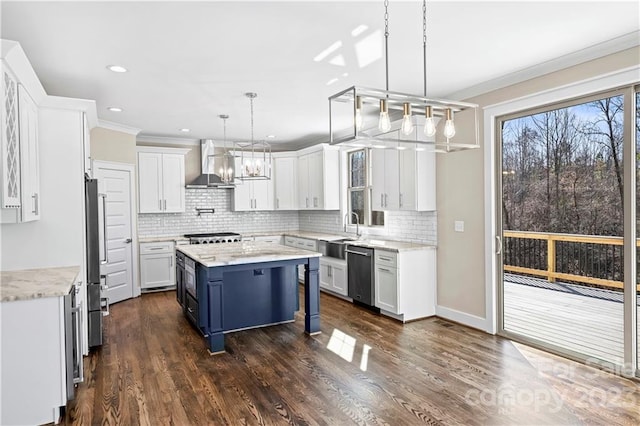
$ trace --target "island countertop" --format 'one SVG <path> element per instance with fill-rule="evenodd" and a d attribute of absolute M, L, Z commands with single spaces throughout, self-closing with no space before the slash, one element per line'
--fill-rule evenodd
<path fill-rule="evenodd" d="M 283 260 L 302 259 L 312 257 L 321 257 L 320 253 L 312 251 L 259 241 L 243 241 L 223 244 L 188 245 L 180 246 L 176 246 L 176 250 L 181 252 L 196 261 L 207 267 L 212 267 L 267 262 Z"/>
<path fill-rule="evenodd" d="M 80 271 L 80 266 L 74 266 L 70 267 L 62 267 L 35 269 L 8 271 L 2 271 L 0 274 L 0 285 L 1 301 L 6 302 L 51 297 L 59 297 L 68 294 Z"/>

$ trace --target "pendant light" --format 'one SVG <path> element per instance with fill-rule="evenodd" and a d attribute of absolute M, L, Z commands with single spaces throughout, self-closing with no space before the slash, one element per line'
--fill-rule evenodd
<path fill-rule="evenodd" d="M 250 115 L 251 139 L 249 143 L 236 142 L 236 146 L 240 159 L 240 165 L 241 169 L 237 177 L 242 180 L 247 180 L 270 179 L 271 175 L 272 158 L 270 145 L 265 141 L 254 141 L 254 100 L 258 95 L 253 92 L 248 92 L 244 94 L 250 101 Z"/>
<path fill-rule="evenodd" d="M 426 0 L 422 0 L 423 82 L 423 95 L 418 95 L 389 91 L 389 60 L 388 49 L 389 25 L 388 0 L 384 0 L 385 89 L 376 89 L 353 86 L 329 97 L 329 112 L 330 144 L 335 145 L 360 146 L 382 146 L 393 147 L 408 143 L 419 151 L 429 150 L 439 152 L 448 152 L 479 148 L 479 137 L 478 104 L 427 97 L 426 36 Z M 466 119 L 475 126 L 474 138 L 469 141 L 456 138 L 454 115 L 464 113 Z M 352 104 L 351 108 L 342 107 L 345 103 Z M 443 125 L 438 125 L 442 119 Z"/>
<path fill-rule="evenodd" d="M 230 115 L 222 114 L 218 117 L 223 120 L 223 148 L 224 152 L 221 156 L 221 160 L 219 166 L 219 175 L 223 183 L 229 184 L 233 182 L 235 174 L 235 158 L 233 154 L 227 149 L 226 126 L 226 121 Z"/>

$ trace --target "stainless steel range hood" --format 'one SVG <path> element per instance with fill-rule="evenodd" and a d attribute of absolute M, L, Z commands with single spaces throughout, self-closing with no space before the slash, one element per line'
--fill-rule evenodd
<path fill-rule="evenodd" d="M 221 149 L 217 155 L 215 151 L 214 139 L 203 139 L 200 141 L 201 149 L 201 174 L 194 180 L 186 185 L 186 188 L 191 189 L 224 188 L 235 188 L 234 182 L 228 183 L 224 182 L 219 175 L 214 172 L 221 169 L 221 166 L 225 158 L 225 152 Z M 227 159 L 234 157 L 230 154 L 226 154 Z"/>

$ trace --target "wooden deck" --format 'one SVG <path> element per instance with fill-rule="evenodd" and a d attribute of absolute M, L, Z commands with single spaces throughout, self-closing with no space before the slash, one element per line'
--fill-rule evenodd
<path fill-rule="evenodd" d="M 623 306 L 620 295 L 610 291 L 589 289 L 586 294 L 580 294 L 573 289 L 580 287 L 558 283 L 547 288 L 544 280 L 521 277 L 511 274 L 505 274 L 504 293 L 505 308 L 504 323 L 505 330 L 536 339 L 589 356 L 623 365 Z"/>

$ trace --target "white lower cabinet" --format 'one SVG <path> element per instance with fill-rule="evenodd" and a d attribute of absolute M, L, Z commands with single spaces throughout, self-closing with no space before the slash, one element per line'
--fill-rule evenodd
<path fill-rule="evenodd" d="M 46 297 L 36 299 L 2 302 L 0 308 L 2 343 L 1 369 L 2 373 L 1 389 L 2 401 L 0 408 L 0 425 L 20 425 L 53 423 L 59 420 L 60 408 L 67 404 L 66 383 L 66 370 L 64 297 Z"/>
<path fill-rule="evenodd" d="M 319 282 L 321 288 L 338 294 L 343 296 L 347 296 L 347 264 L 345 260 L 322 257 L 320 259 Z"/>
<path fill-rule="evenodd" d="M 276 244 L 283 244 L 283 237 L 280 235 L 275 235 L 271 236 L 257 236 L 249 238 L 248 240 L 251 241 L 251 240 Z"/>
<path fill-rule="evenodd" d="M 175 274 L 175 253 L 173 240 L 154 243 L 140 243 L 140 276 L 142 289 L 162 288 L 176 285 Z"/>
<path fill-rule="evenodd" d="M 284 245 L 303 249 L 317 252 L 317 241 L 313 239 L 289 236 L 285 235 L 284 240 Z M 304 281 L 304 265 L 298 265 L 298 277 L 300 281 Z"/>
<path fill-rule="evenodd" d="M 391 316 L 402 321 L 407 321 L 435 315 L 436 274 L 435 253 L 435 248 L 427 248 L 423 249 L 395 252 L 387 250 L 375 249 L 375 306 L 381 309 L 381 313 Z"/>

